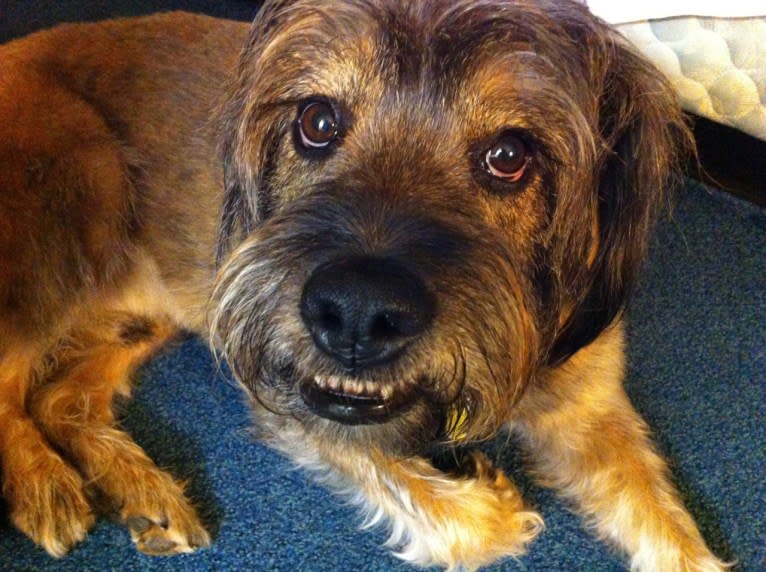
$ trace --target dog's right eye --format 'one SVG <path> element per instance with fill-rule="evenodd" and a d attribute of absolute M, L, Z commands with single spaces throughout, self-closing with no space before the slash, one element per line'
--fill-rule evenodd
<path fill-rule="evenodd" d="M 309 150 L 323 149 L 329 146 L 339 135 L 339 122 L 336 111 L 330 103 L 322 101 L 314 101 L 306 104 L 300 111 L 297 124 L 297 129 L 300 143 L 304 149 Z"/>
<path fill-rule="evenodd" d="M 485 158 L 486 170 L 494 177 L 512 183 L 519 182 L 523 177 L 530 161 L 530 155 L 526 144 L 520 136 L 512 133 L 506 133 L 487 151 Z"/>

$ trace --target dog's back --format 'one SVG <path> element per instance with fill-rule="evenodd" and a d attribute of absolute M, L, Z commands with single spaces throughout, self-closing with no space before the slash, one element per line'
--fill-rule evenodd
<path fill-rule="evenodd" d="M 210 115 L 232 73 L 238 51 L 244 43 L 248 25 L 184 13 L 170 13 L 143 18 L 61 26 L 0 46 L 0 205 L 0 321 L 9 326 L 0 337 L 0 351 L 7 342 L 7 333 L 46 327 L 84 288 L 123 278 L 130 264 L 126 259 L 138 243 L 154 256 L 171 249 L 187 248 L 188 268 L 166 267 L 158 260 L 164 274 L 172 280 L 174 273 L 183 281 L 202 265 L 210 270 L 221 176 Z M 186 205 L 204 203 L 209 221 L 187 215 Z M 178 233 L 179 226 L 192 230 L 193 244 Z"/>

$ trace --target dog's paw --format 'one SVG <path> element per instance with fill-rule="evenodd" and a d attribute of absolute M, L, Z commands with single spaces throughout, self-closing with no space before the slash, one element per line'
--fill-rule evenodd
<path fill-rule="evenodd" d="M 637 572 L 650 572 L 656 570 L 665 570 L 677 572 L 725 572 L 733 567 L 735 563 L 725 563 L 718 559 L 703 546 L 702 546 L 686 555 L 676 548 L 665 549 L 662 553 L 648 554 L 638 553 L 631 561 L 631 570 Z"/>
<path fill-rule="evenodd" d="M 134 514 L 124 517 L 124 521 L 138 550 L 149 555 L 158 556 L 167 556 L 182 553 L 187 553 L 210 545 L 210 538 L 191 507 L 176 507 L 183 509 L 174 511 L 172 515 L 165 513 L 156 513 L 150 516 L 143 514 Z"/>
<path fill-rule="evenodd" d="M 452 569 L 476 569 L 504 557 L 518 556 L 526 552 L 526 547 L 543 529 L 543 521 L 539 514 L 525 507 L 519 491 L 500 469 L 495 468 L 486 456 L 473 451 L 461 462 L 459 478 L 437 473 L 414 460 L 409 462 L 406 494 L 401 506 L 414 508 L 393 515 L 393 529 L 399 533 L 392 537 L 393 543 L 400 546 L 399 556 L 414 563 L 425 566 L 436 565 Z"/>
<path fill-rule="evenodd" d="M 195 510 L 183 494 L 183 488 L 167 476 L 162 487 L 154 490 L 143 488 L 133 491 L 128 500 L 124 503 L 120 512 L 120 518 L 127 527 L 138 550 L 144 553 L 155 556 L 167 556 L 182 553 L 186 553 L 210 546 L 210 536 L 202 524 Z"/>
<path fill-rule="evenodd" d="M 10 517 L 15 526 L 47 551 L 51 556 L 58 557 L 64 556 L 73 546 L 84 539 L 95 521 L 95 516 L 84 492 L 83 481 L 79 474 L 58 457 L 52 453 L 44 458 L 38 458 L 33 471 L 13 473 L 4 485 L 4 493 L 10 504 Z"/>
<path fill-rule="evenodd" d="M 488 482 L 497 482 L 498 488 L 507 488 L 502 482 L 508 482 L 503 473 L 494 466 L 489 458 L 481 451 L 474 450 L 468 452 L 460 459 L 459 468 L 459 473 L 463 476 Z"/>
<path fill-rule="evenodd" d="M 676 572 L 724 572 L 732 568 L 736 563 L 726 563 L 715 557 L 705 545 L 704 541 L 694 530 L 689 534 L 678 537 L 653 537 L 649 534 L 642 537 L 638 548 L 631 560 L 631 570 L 637 572 L 650 572 L 656 570 L 666 570 Z"/>
<path fill-rule="evenodd" d="M 474 542 L 470 545 L 473 553 L 460 558 L 458 562 L 479 566 L 505 556 L 518 556 L 525 553 L 527 545 L 534 540 L 544 527 L 543 520 L 539 514 L 526 508 L 518 490 L 501 469 L 496 468 L 484 453 L 472 450 L 463 460 L 462 467 L 482 500 L 474 509 L 476 513 L 474 527 L 477 532 Z"/>

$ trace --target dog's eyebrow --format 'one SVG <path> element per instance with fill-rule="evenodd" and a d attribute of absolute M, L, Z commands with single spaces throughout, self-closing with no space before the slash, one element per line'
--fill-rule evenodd
<path fill-rule="evenodd" d="M 257 109 L 264 111 L 268 111 L 282 107 L 293 106 L 297 106 L 301 102 L 303 98 L 295 97 L 289 97 L 285 98 L 278 98 L 257 103 Z"/>

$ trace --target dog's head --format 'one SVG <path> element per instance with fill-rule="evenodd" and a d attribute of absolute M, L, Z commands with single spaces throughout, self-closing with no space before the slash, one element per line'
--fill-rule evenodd
<path fill-rule="evenodd" d="M 560 364 L 616 321 L 626 305 L 656 209 L 688 135 L 670 89 L 657 71 L 630 50 L 617 34 L 573 1 L 400 0 L 296 1 L 267 3 L 254 24 L 222 117 L 226 187 L 219 246 L 221 269 L 212 303 L 213 332 L 233 371 L 267 409 L 293 416 L 329 437 L 359 439 L 397 450 L 420 446 L 450 432 L 444 420 L 460 417 L 463 436 L 482 437 L 497 431 L 539 369 Z"/>

